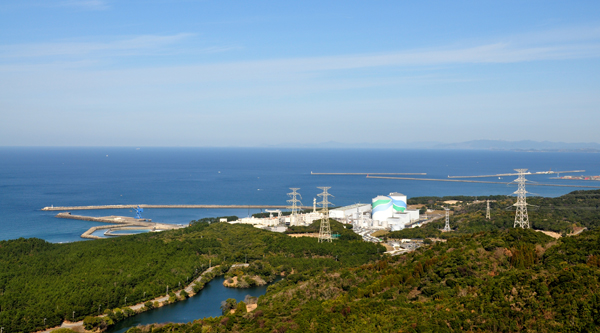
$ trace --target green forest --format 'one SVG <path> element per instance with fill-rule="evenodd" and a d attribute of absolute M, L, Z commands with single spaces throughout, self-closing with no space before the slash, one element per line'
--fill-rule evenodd
<path fill-rule="evenodd" d="M 271 287 L 266 295 L 260 297 L 256 311 L 248 313 L 242 311 L 216 318 L 200 319 L 188 324 L 164 324 L 133 328 L 128 333 L 155 332 L 494 332 L 598 332 L 600 323 L 600 230 L 585 232 L 578 236 L 562 238 L 557 241 L 539 232 L 520 229 L 508 229 L 503 231 L 483 232 L 452 238 L 445 242 L 438 242 L 406 255 L 382 258 L 367 264 L 330 270 L 322 269 L 316 275 L 294 278 L 295 274 Z"/>
<path fill-rule="evenodd" d="M 225 223 L 212 223 L 193 221 L 190 227 L 157 233 L 150 233 L 107 239 L 60 244 L 54 244 L 38 239 L 19 239 L 0 242 L 0 326 L 4 328 L 4 332 L 29 332 L 43 329 L 46 317 L 46 327 L 55 327 L 65 320 L 81 320 L 90 315 L 97 315 L 116 308 L 123 308 L 164 295 L 168 286 L 170 291 L 178 290 L 198 276 L 209 267 L 209 260 L 213 265 L 228 265 L 245 261 L 268 264 L 277 273 L 294 270 L 300 274 L 309 274 L 313 271 L 359 265 L 377 259 L 378 254 L 384 251 L 383 247 L 374 244 L 353 240 L 338 240 L 334 243 L 317 243 L 315 238 L 292 238 L 286 235 L 261 230 L 248 225 L 232 225 Z M 339 222 L 330 221 L 336 229 L 343 228 Z"/>
<path fill-rule="evenodd" d="M 132 314 L 127 307 L 163 295 L 168 291 L 176 291 L 207 269 L 209 264 L 222 266 L 221 274 L 254 275 L 268 282 L 283 273 L 285 278 L 269 286 L 267 294 L 258 298 L 258 309 L 247 313 L 237 303 L 235 313 L 215 318 L 201 318 L 189 324 L 159 324 L 134 328 L 130 332 L 405 332 L 597 332 L 600 322 L 600 191 L 576 191 L 557 198 L 528 197 L 530 220 L 533 228 L 559 232 L 566 236 L 555 240 L 539 232 L 512 228 L 514 222 L 513 197 L 495 197 L 492 205 L 492 220 L 485 219 L 485 203 L 456 206 L 450 221 L 454 232 L 440 233 L 444 223 L 438 220 L 423 227 L 388 233 L 389 238 L 437 238 L 414 252 L 391 257 L 384 254 L 383 246 L 365 242 L 342 224 L 331 220 L 332 230 L 342 236 L 331 243 L 318 243 L 315 238 L 296 238 L 243 225 L 215 223 L 218 219 L 192 221 L 189 227 L 177 230 L 63 244 L 53 244 L 37 239 L 20 239 L 0 242 L 0 324 L 6 332 L 31 332 L 48 327 L 55 327 L 65 320 L 87 320 L 91 327 L 95 325 L 92 316 L 105 312 L 112 322 Z M 227 273 L 228 266 L 247 261 L 250 267 Z M 316 232 L 321 224 L 318 220 L 312 225 L 293 232 Z M 450 199 L 426 197 L 421 204 L 432 205 Z M 576 227 L 587 227 L 587 231 L 575 236 L 567 236 Z"/>

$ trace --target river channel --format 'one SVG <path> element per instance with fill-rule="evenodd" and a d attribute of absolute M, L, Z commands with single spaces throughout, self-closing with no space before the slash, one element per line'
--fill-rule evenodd
<path fill-rule="evenodd" d="M 204 289 L 194 296 L 182 301 L 167 305 L 159 308 L 144 312 L 119 322 L 113 327 L 106 332 L 111 333 L 120 333 L 125 332 L 130 328 L 140 325 L 145 325 L 155 323 L 186 323 L 200 318 L 220 316 L 222 313 L 220 308 L 221 302 L 229 298 L 235 298 L 238 302 L 243 300 L 247 294 L 256 297 L 266 294 L 267 285 L 256 287 L 243 289 L 235 288 L 228 288 L 223 286 L 224 276 L 214 277 L 212 281 L 205 285 Z"/>

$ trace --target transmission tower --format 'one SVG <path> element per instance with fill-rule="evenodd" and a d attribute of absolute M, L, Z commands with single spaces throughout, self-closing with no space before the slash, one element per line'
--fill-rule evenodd
<path fill-rule="evenodd" d="M 444 207 L 445 213 L 445 226 L 443 230 L 444 231 L 451 231 L 451 229 L 449 225 L 449 211 L 450 209 L 446 207 Z"/>
<path fill-rule="evenodd" d="M 517 194 L 517 203 L 513 205 L 516 206 L 516 212 L 514 226 L 515 228 L 519 227 L 524 228 L 530 228 L 527 210 L 526 195 L 528 193 L 525 188 L 525 184 L 527 180 L 525 179 L 524 175 L 527 169 L 515 169 L 519 174 L 518 178 L 514 181 L 518 183 L 518 190 L 513 193 Z"/>
<path fill-rule="evenodd" d="M 330 203 L 327 198 L 332 195 L 327 192 L 332 187 L 317 187 L 324 191 L 317 196 L 322 197 L 322 201 L 319 204 L 323 206 L 322 212 L 323 216 L 322 221 L 320 227 L 319 237 L 318 241 L 323 242 L 327 241 L 332 242 L 331 231 L 329 220 L 329 216 L 328 207 Z"/>
<path fill-rule="evenodd" d="M 294 225 L 297 223 L 298 219 L 298 208 L 302 206 L 302 204 L 298 198 L 299 196 L 301 200 L 301 195 L 296 191 L 300 189 L 301 188 L 289 188 L 293 191 L 291 193 L 286 194 L 291 197 L 291 199 L 286 201 L 292 205 L 287 208 L 291 209 L 291 212 L 290 221 L 290 225 Z"/>
<path fill-rule="evenodd" d="M 486 217 L 486 219 L 490 220 L 491 218 L 490 207 L 489 202 L 489 198 L 487 201 Z"/>

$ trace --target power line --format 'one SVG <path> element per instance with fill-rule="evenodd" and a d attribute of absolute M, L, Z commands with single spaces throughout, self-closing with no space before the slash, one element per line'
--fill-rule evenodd
<path fill-rule="evenodd" d="M 332 195 L 327 192 L 332 187 L 317 187 L 324 191 L 317 196 L 322 197 L 322 201 L 319 204 L 323 207 L 322 211 L 323 217 L 320 227 L 319 237 L 318 241 L 323 242 L 327 241 L 332 242 L 330 222 L 329 221 L 329 216 L 328 207 L 330 203 L 327 198 Z"/>
<path fill-rule="evenodd" d="M 449 223 L 449 211 L 450 209 L 446 207 L 444 207 L 445 213 L 445 226 L 443 230 L 444 231 L 449 232 L 447 231 L 451 231 L 451 229 Z"/>
<path fill-rule="evenodd" d="M 519 177 L 515 181 L 518 185 L 518 189 L 513 193 L 517 194 L 517 203 L 514 204 L 517 208 L 515 216 L 515 220 L 514 225 L 515 228 L 520 227 L 525 229 L 530 228 L 527 210 L 526 195 L 528 193 L 525 188 L 525 184 L 527 180 L 524 175 L 528 169 L 514 169 L 519 173 Z"/>
<path fill-rule="evenodd" d="M 300 189 L 301 188 L 289 188 L 293 191 L 291 193 L 286 194 L 292 198 L 286 202 L 291 203 L 291 206 L 287 208 L 291 209 L 290 224 L 291 225 L 293 226 L 297 224 L 298 220 L 298 207 L 302 207 L 302 204 L 298 198 L 299 196 L 301 200 L 301 195 L 296 191 Z"/>

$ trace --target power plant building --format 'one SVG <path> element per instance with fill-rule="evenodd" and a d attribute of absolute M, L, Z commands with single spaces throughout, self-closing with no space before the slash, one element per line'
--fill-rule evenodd
<path fill-rule="evenodd" d="M 360 214 L 366 213 L 371 211 L 371 205 L 367 204 L 359 203 L 347 206 L 333 209 L 329 210 L 329 214 L 330 218 L 342 220 L 345 219 L 357 219 Z"/>
<path fill-rule="evenodd" d="M 392 230 L 392 231 L 404 229 L 405 225 L 410 224 L 410 223 L 419 219 L 419 210 L 409 210 L 407 204 L 407 195 L 395 192 L 390 194 L 387 196 L 378 196 L 372 199 L 372 213 L 371 218 L 373 221 L 373 227 L 378 227 Z"/>
<path fill-rule="evenodd" d="M 372 199 L 371 205 L 367 204 L 355 204 L 330 210 L 330 217 L 336 219 L 341 222 L 351 223 L 357 227 L 375 229 L 388 229 L 393 231 L 404 229 L 405 226 L 419 220 L 420 216 L 418 210 L 414 210 L 408 209 L 407 200 L 407 196 L 403 194 L 394 192 L 386 196 L 381 195 Z"/>

